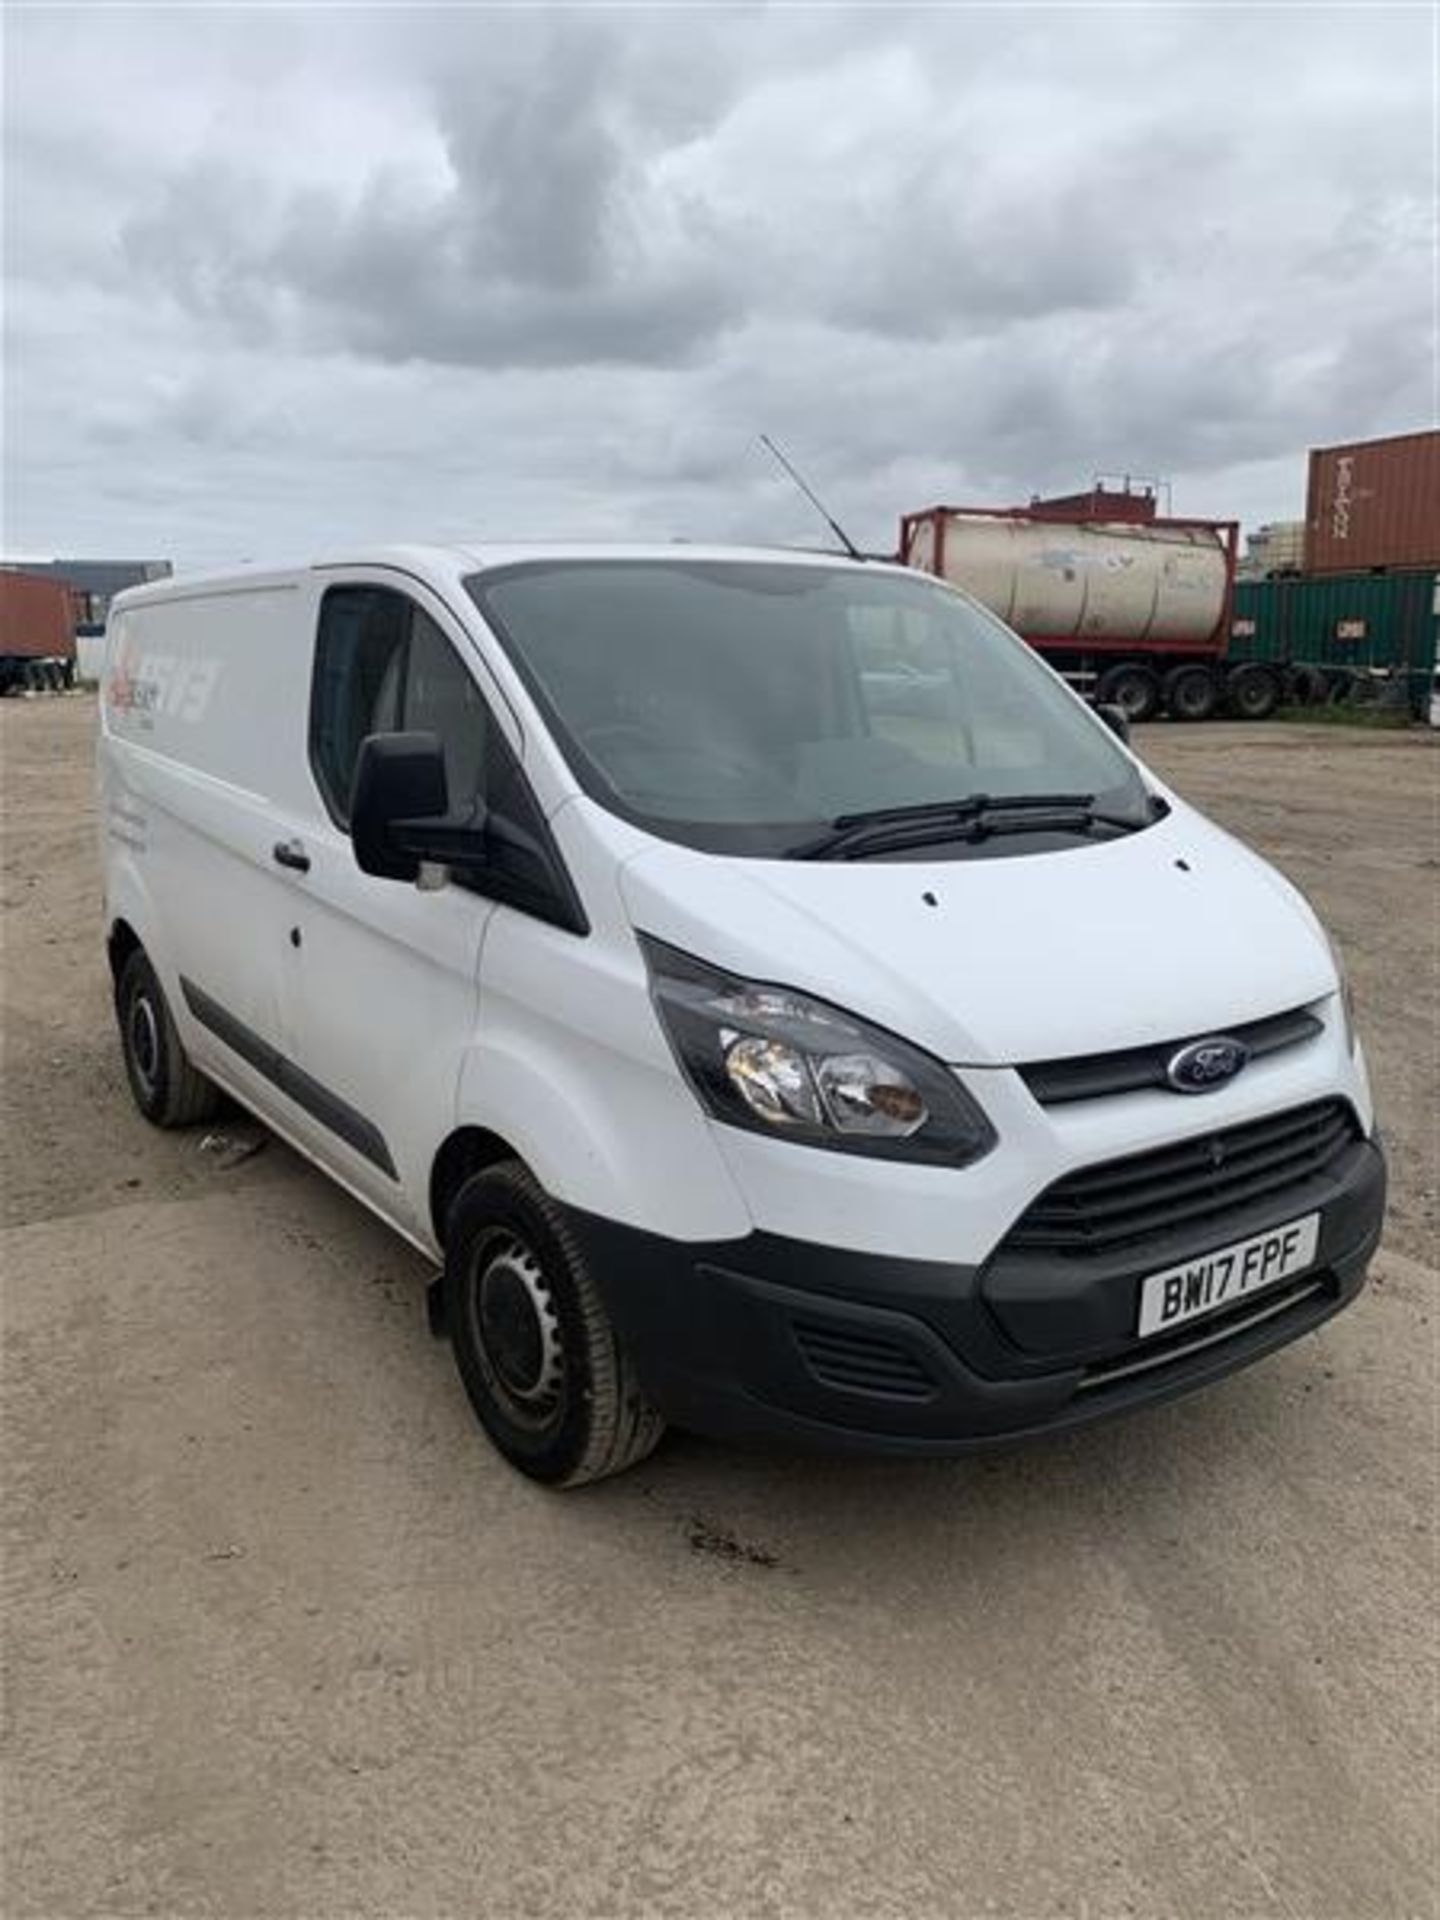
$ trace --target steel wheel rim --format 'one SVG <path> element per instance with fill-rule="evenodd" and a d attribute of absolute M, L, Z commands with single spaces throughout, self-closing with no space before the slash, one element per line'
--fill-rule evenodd
<path fill-rule="evenodd" d="M 468 1328 L 488 1384 L 510 1420 L 535 1432 L 553 1425 L 563 1406 L 565 1370 L 560 1324 L 552 1293 L 539 1258 L 517 1234 L 502 1232 L 489 1235 L 477 1247 L 467 1291 Z"/>
<path fill-rule="evenodd" d="M 1150 699 L 1149 683 L 1137 674 L 1129 674 L 1121 679 L 1116 689 L 1116 701 L 1133 721 L 1145 711 Z"/>
<path fill-rule="evenodd" d="M 130 1056 L 138 1080 L 147 1095 L 153 1093 L 157 1082 L 160 1058 L 159 1026 L 154 1007 L 146 994 L 140 992 L 132 999 L 127 1026 Z"/>

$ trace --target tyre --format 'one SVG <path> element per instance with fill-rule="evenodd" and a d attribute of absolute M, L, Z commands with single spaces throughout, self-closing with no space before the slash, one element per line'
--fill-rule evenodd
<path fill-rule="evenodd" d="M 1226 683 L 1226 699 L 1229 709 L 1237 718 L 1256 721 L 1270 717 L 1279 705 L 1281 689 L 1278 675 L 1270 667 L 1252 664 L 1240 667 L 1230 674 Z"/>
<path fill-rule="evenodd" d="M 161 1128 L 179 1128 L 215 1117 L 223 1101 L 219 1090 L 194 1067 L 185 1053 L 157 976 L 143 951 L 136 949 L 124 964 L 116 988 L 116 1009 L 127 1076 L 136 1105 L 147 1120 Z"/>
<path fill-rule="evenodd" d="M 1328 699 L 1329 687 L 1324 673 L 1317 666 L 1301 665 L 1293 669 L 1291 677 L 1292 693 L 1295 703 L 1303 707 L 1323 706 Z"/>
<path fill-rule="evenodd" d="M 617 1473 L 649 1455 L 663 1433 L 664 1421 L 646 1400 L 613 1328 L 586 1258 L 562 1211 L 520 1161 L 506 1161 L 474 1176 L 460 1189 L 447 1220 L 443 1311 L 461 1378 L 479 1421 L 506 1461 L 534 1480 L 557 1487 L 576 1486 Z"/>
<path fill-rule="evenodd" d="M 1167 713 L 1177 721 L 1195 722 L 1207 720 L 1213 716 L 1218 704 L 1218 688 L 1214 676 L 1208 667 L 1193 664 L 1175 668 L 1166 678 L 1164 685 L 1164 702 Z"/>
<path fill-rule="evenodd" d="M 1159 710 L 1161 694 L 1158 676 L 1142 663 L 1126 663 L 1111 668 L 1101 676 L 1096 689 L 1095 704 L 1119 706 L 1131 724 L 1138 724 L 1152 719 Z"/>

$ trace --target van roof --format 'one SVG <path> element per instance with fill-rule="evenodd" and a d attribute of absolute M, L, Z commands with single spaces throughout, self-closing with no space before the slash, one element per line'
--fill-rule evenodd
<path fill-rule="evenodd" d="M 751 562 L 847 566 L 859 564 L 837 550 L 685 542 L 558 541 L 480 542 L 449 545 L 413 544 L 347 548 L 299 566 L 233 568 L 222 572 L 178 573 L 170 578 L 137 586 L 117 596 L 112 606 L 122 608 L 215 593 L 286 587 L 308 573 L 363 567 L 387 568 L 442 588 L 475 573 L 529 561 L 619 559 L 653 561 Z M 879 557 L 864 564 L 892 565 Z"/>

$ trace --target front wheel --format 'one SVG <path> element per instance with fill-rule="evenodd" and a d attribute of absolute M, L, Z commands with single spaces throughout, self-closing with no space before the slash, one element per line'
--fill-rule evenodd
<path fill-rule="evenodd" d="M 646 1457 L 663 1434 L 663 1419 L 647 1401 L 610 1320 L 596 1282 L 564 1213 L 520 1162 L 510 1160 L 477 1174 L 460 1190 L 447 1221 L 444 1283 L 445 1318 L 459 1371 L 477 1417 L 502 1456 L 525 1475 L 552 1486 L 575 1486 L 614 1474 Z"/>

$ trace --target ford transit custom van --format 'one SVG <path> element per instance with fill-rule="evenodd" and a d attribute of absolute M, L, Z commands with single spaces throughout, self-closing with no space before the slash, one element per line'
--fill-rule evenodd
<path fill-rule="evenodd" d="M 1364 1061 L 1333 947 L 1296 888 L 1176 795 L 1006 627 L 954 588 L 890 565 L 767 550 L 573 547 L 384 550 L 299 569 L 154 583 L 117 598 L 109 625 L 98 745 L 108 950 L 127 1076 L 140 1112 L 161 1127 L 198 1122 L 230 1095 L 438 1264 L 431 1302 L 481 1424 L 510 1463 L 551 1485 L 592 1481 L 644 1456 L 668 1420 L 712 1435 L 841 1449 L 946 1454 L 1084 1423 L 1212 1382 L 1315 1327 L 1356 1296 L 1380 1233 L 1386 1180 Z"/>

